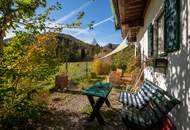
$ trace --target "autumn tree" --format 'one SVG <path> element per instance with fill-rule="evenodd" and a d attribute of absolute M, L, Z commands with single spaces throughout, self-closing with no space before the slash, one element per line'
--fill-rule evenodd
<path fill-rule="evenodd" d="M 75 27 L 79 27 L 81 24 L 80 20 L 84 17 L 84 12 L 80 12 L 78 13 L 76 21 L 66 26 L 62 27 L 55 27 L 51 28 L 45 23 L 52 20 L 48 15 L 53 11 L 61 9 L 61 4 L 57 3 L 53 5 L 46 9 L 46 0 L 0 0 L 0 45 L 3 52 L 0 57 L 0 121 L 7 119 L 12 121 L 12 119 L 22 119 L 22 121 L 27 121 L 26 118 L 31 118 L 35 115 L 38 115 L 38 111 L 41 107 L 41 104 L 34 102 L 34 100 L 39 94 L 39 90 L 44 89 L 40 85 L 49 80 L 47 79 L 54 74 L 59 66 L 60 61 L 58 55 L 56 51 L 58 43 L 57 38 L 57 31 L 61 31 L 63 28 L 67 27 L 71 28 Z M 3 41 L 6 34 L 10 29 L 13 29 L 15 33 L 15 37 L 13 37 L 3 48 Z M 39 15 L 35 11 L 40 7 L 44 7 L 45 11 Z M 48 32 L 48 30 L 52 30 L 52 32 Z M 88 26 L 92 26 L 91 24 Z"/>
<path fill-rule="evenodd" d="M 45 7 L 46 5 L 46 0 L 0 0 L 0 44 L 2 48 L 2 46 L 4 37 L 6 36 L 6 32 L 10 29 L 15 29 L 19 27 L 19 25 L 24 24 L 28 26 L 29 28 L 29 20 L 32 27 L 31 19 L 34 19 L 35 14 L 35 10 L 39 7 Z"/>

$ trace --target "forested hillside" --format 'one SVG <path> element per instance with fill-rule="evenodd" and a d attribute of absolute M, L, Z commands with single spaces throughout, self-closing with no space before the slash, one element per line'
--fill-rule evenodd
<path fill-rule="evenodd" d="M 64 34 L 58 34 L 58 42 L 57 53 L 59 53 L 60 57 L 64 57 L 64 60 L 72 61 L 88 61 L 93 59 L 95 54 L 98 54 L 100 51 L 101 47 L 98 45 L 92 45 L 84 42 L 70 35 Z"/>

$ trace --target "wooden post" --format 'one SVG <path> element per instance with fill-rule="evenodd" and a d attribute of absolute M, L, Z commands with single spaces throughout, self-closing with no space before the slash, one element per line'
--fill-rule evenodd
<path fill-rule="evenodd" d="M 68 75 L 68 61 L 66 60 L 65 68 L 66 70 L 66 75 Z"/>
<path fill-rule="evenodd" d="M 68 87 L 68 76 L 63 74 L 59 74 L 61 75 L 56 75 L 55 78 L 55 85 L 56 89 L 58 89 L 63 90 L 63 89 Z"/>
<path fill-rule="evenodd" d="M 137 42 L 133 43 L 135 44 L 135 59 L 137 55 L 137 44 L 136 46 Z"/>

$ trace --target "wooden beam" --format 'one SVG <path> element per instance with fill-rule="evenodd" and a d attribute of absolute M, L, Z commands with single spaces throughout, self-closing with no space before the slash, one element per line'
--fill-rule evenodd
<path fill-rule="evenodd" d="M 129 3 L 134 2 L 142 2 L 144 0 L 127 0 Z"/>
<path fill-rule="evenodd" d="M 122 18 L 124 19 L 120 22 L 125 22 L 131 20 L 129 21 L 133 21 L 137 19 L 141 19 L 143 18 L 139 15 L 134 15 L 130 17 L 128 17 Z"/>
<path fill-rule="evenodd" d="M 144 19 L 142 18 L 135 18 L 137 19 L 131 18 L 132 19 L 128 18 L 126 18 L 120 23 L 123 24 L 127 24 L 129 28 L 130 27 L 143 26 L 144 26 Z"/>
<path fill-rule="evenodd" d="M 128 35 L 129 29 L 128 25 L 126 24 L 125 24 L 121 25 L 122 30 L 121 28 L 122 34 L 123 39 L 124 38 Z"/>
<path fill-rule="evenodd" d="M 129 22 L 128 25 L 130 27 L 143 26 L 144 26 L 144 20 L 142 19 L 137 19 L 139 20 Z"/>
<path fill-rule="evenodd" d="M 118 0 L 112 0 L 112 3 L 115 10 L 116 20 L 117 18 L 117 24 L 116 22 L 117 26 L 116 24 L 116 29 L 120 29 L 120 17 L 118 4 Z"/>
<path fill-rule="evenodd" d="M 125 31 L 125 26 L 127 25 L 121 25 L 121 33 L 123 38 L 126 38 L 124 37 Z"/>
<path fill-rule="evenodd" d="M 126 12 L 130 14 L 131 13 L 137 11 L 135 12 L 139 12 L 140 15 L 144 16 L 144 12 L 146 12 L 147 7 L 146 6 L 150 5 L 146 3 L 150 2 L 150 0 L 132 0 L 130 1 L 128 0 L 126 4 Z M 128 8 L 133 8 L 130 10 L 128 10 Z"/>
<path fill-rule="evenodd" d="M 145 6 L 142 4 L 136 4 L 138 5 L 130 6 L 127 5 L 127 9 L 126 7 L 127 10 L 139 8 L 143 8 Z"/>
<path fill-rule="evenodd" d="M 122 37 L 125 38 L 128 34 L 128 38 L 129 42 L 135 42 L 137 40 L 136 35 L 138 33 L 139 29 L 139 27 L 129 27 L 126 23 L 125 25 L 121 25 L 122 27 L 121 26 L 122 30 Z"/>
<path fill-rule="evenodd" d="M 139 8 L 129 9 L 128 8 L 125 10 L 127 14 L 128 14 L 132 13 L 137 12 L 141 14 L 142 14 L 143 10 L 143 8 L 137 7 Z"/>
<path fill-rule="evenodd" d="M 140 14 L 136 12 L 137 13 L 125 14 L 127 15 L 123 18 L 126 19 L 136 19 L 142 16 Z"/>
<path fill-rule="evenodd" d="M 145 17 L 145 15 L 148 9 L 149 3 L 150 5 L 151 0 L 146 0 L 146 4 L 144 8 L 143 15 L 142 13 L 143 17 Z"/>
<path fill-rule="evenodd" d="M 141 0 L 137 1 L 130 1 L 132 2 L 127 1 L 126 4 L 128 6 L 141 5 L 139 4 L 145 5 L 146 1 L 145 3 L 146 0 Z"/>
<path fill-rule="evenodd" d="M 144 24 L 144 16 L 148 7 L 150 0 L 113 0 L 117 2 L 118 6 L 119 21 L 121 29 L 123 39 L 124 38 L 127 36 L 127 33 L 129 38 L 128 38 L 130 42 L 135 42 L 137 40 L 136 36 L 139 30 L 140 26 L 143 26 Z"/>
<path fill-rule="evenodd" d="M 119 1 L 118 2 L 119 14 L 120 14 L 119 17 L 120 17 L 120 21 L 123 21 L 123 18 L 125 18 L 125 0 L 121 0 Z"/>
<path fill-rule="evenodd" d="M 128 36 L 128 41 L 131 42 L 136 42 L 137 39 L 136 36 L 132 37 L 131 35 L 129 38 Z"/>

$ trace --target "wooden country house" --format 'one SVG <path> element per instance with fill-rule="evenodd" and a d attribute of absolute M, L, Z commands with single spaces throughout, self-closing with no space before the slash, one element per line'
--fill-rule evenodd
<path fill-rule="evenodd" d="M 180 130 L 190 130 L 190 0 L 111 0 L 116 29 L 121 29 L 122 36 L 123 38 L 127 37 L 128 41 L 135 43 L 136 47 L 140 50 L 142 64 L 144 67 L 144 78 L 148 79 L 152 81 L 162 88 L 166 90 L 171 94 L 176 97 L 182 102 L 179 107 L 173 110 L 171 115 L 172 119 L 176 126 Z"/>

